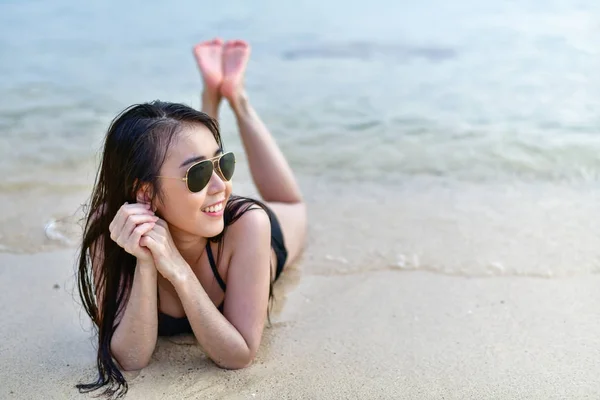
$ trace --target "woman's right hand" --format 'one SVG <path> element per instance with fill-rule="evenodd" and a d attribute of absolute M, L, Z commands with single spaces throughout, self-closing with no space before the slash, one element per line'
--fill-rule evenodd
<path fill-rule="evenodd" d="M 109 226 L 110 238 L 126 251 L 136 257 L 138 261 L 147 262 L 153 262 L 153 258 L 149 249 L 140 245 L 139 243 L 142 236 L 152 230 L 158 218 L 150 208 L 150 204 L 137 203 L 131 204 L 125 203 L 118 211 Z"/>

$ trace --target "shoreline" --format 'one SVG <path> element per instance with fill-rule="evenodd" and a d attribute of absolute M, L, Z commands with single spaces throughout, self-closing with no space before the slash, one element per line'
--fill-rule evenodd
<path fill-rule="evenodd" d="M 589 185 L 583 187 L 547 184 L 529 185 L 523 182 L 486 184 L 414 178 L 398 186 L 363 182 L 358 193 L 355 186 L 343 182 L 311 181 L 303 176 L 300 181 L 309 211 L 308 251 L 304 257 L 306 268 L 312 274 L 339 275 L 386 269 L 429 271 L 455 276 L 515 276 L 554 277 L 600 273 L 600 251 L 597 245 L 599 237 L 596 219 L 600 190 Z M 0 198 L 0 204 L 7 212 L 0 230 L 0 254 L 33 254 L 50 251 L 71 251 L 78 246 L 81 234 L 80 217 L 84 195 L 65 196 L 51 207 L 40 207 L 38 196 L 26 196 L 19 201 Z M 245 168 L 236 184 L 235 193 L 250 196 L 258 195 Z M 43 232 L 50 221 L 56 221 L 50 232 Z M 48 233 L 61 240 L 48 240 Z"/>

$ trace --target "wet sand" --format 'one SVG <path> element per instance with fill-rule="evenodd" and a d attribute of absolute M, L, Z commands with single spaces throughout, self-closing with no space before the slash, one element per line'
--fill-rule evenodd
<path fill-rule="evenodd" d="M 355 399 L 375 398 L 422 399 L 595 399 L 600 397 L 600 321 L 598 308 L 600 277 L 596 275 L 554 278 L 518 277 L 461 277 L 421 271 L 380 270 L 326 276 L 292 268 L 278 286 L 276 309 L 256 362 L 246 370 L 223 371 L 209 361 L 190 337 L 160 341 L 151 364 L 130 381 L 129 399 L 312 399 L 316 398 Z M 4 305 L 0 323 L 0 399 L 43 399 L 92 398 L 78 393 L 74 386 L 79 381 L 94 376 L 94 352 L 86 318 L 77 305 L 77 295 L 73 290 L 74 254 L 72 250 L 28 255 L 0 254 L 0 303 Z"/>

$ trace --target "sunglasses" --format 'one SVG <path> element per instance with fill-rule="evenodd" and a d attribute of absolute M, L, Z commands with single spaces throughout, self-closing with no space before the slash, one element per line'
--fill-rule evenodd
<path fill-rule="evenodd" d="M 190 166 L 186 172 L 186 176 L 182 178 L 176 177 L 157 176 L 161 178 L 178 179 L 186 182 L 189 191 L 193 193 L 199 192 L 205 188 L 210 180 L 214 170 L 223 181 L 229 181 L 234 174 L 236 161 L 234 153 L 228 152 L 212 158 L 200 161 Z"/>

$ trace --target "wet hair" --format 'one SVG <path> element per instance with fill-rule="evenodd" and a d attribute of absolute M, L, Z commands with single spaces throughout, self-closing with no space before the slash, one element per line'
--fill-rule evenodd
<path fill-rule="evenodd" d="M 77 276 L 78 290 L 85 311 L 91 319 L 98 339 L 97 360 L 98 377 L 95 382 L 76 385 L 80 392 L 85 393 L 104 388 L 103 395 L 115 398 L 123 397 L 128 389 L 127 382 L 113 359 L 110 348 L 111 341 L 117 326 L 115 322 L 118 313 L 122 313 L 126 305 L 136 266 L 136 257 L 128 253 L 110 238 L 109 225 L 119 209 L 126 202 L 135 203 L 139 191 L 145 189 L 151 204 L 162 197 L 160 183 L 157 177 L 166 157 L 169 146 L 183 128 L 195 125 L 202 125 L 208 128 L 221 148 L 222 142 L 217 120 L 204 113 L 182 104 L 154 101 L 153 102 L 133 105 L 121 112 L 111 123 L 105 138 L 102 159 L 96 176 L 95 183 L 84 220 L 82 240 L 78 258 Z M 232 195 L 224 211 L 224 230 L 209 241 L 218 242 L 217 264 L 221 255 L 224 235 L 228 227 L 253 206 L 266 207 L 261 201 Z M 94 258 L 100 261 L 97 265 L 91 266 Z M 98 299 L 96 295 L 100 292 L 104 294 Z M 272 298 L 272 282 L 269 293 Z"/>

